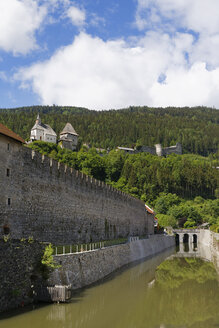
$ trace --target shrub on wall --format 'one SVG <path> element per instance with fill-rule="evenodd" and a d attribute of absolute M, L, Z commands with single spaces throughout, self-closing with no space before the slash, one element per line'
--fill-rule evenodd
<path fill-rule="evenodd" d="M 48 279 L 49 275 L 50 272 L 55 269 L 60 267 L 60 265 L 57 265 L 55 261 L 54 262 L 53 254 L 54 250 L 51 243 L 45 247 L 44 253 L 42 257 L 40 270 L 44 279 Z"/>

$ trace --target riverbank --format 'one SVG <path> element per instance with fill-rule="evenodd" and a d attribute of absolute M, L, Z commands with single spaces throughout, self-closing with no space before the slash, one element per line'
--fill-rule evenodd
<path fill-rule="evenodd" d="M 175 240 L 174 236 L 156 235 L 152 235 L 150 238 L 141 240 L 133 241 L 125 244 L 108 247 L 92 251 L 82 253 L 63 255 L 59 255 L 53 256 L 56 262 L 62 266 L 55 270 L 50 276 L 48 283 L 51 285 L 71 285 L 71 289 L 74 290 L 87 286 L 104 278 L 116 270 L 130 263 L 144 258 L 151 257 L 175 245 Z"/>
<path fill-rule="evenodd" d="M 63 255 L 53 256 L 57 263 L 62 265 L 61 267 L 52 272 L 48 281 L 48 285 L 71 285 L 71 289 L 74 290 L 90 285 L 106 277 L 115 271 L 130 263 L 146 258 L 152 257 L 175 245 L 175 236 L 153 235 L 146 239 L 133 241 L 128 243 L 85 252 Z M 0 275 L 1 279 L 0 288 L 0 312 L 6 311 L 20 307 L 33 302 L 32 293 L 33 295 L 33 280 L 38 270 L 37 268 L 42 256 L 44 245 L 34 242 L 7 241 L 9 242 L 2 242 L 0 246 L 0 260 L 1 268 Z M 219 235 L 208 230 L 201 230 L 199 236 L 200 245 L 204 246 L 200 248 L 200 257 L 213 262 L 219 275 Z"/>

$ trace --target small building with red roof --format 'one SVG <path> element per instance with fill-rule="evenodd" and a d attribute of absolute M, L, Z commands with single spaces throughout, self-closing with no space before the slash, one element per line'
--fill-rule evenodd
<path fill-rule="evenodd" d="M 7 139 L 8 141 L 10 140 L 12 142 L 25 143 L 24 139 L 22 138 L 14 132 L 1 123 L 0 124 L 0 135 L 1 139 Z"/>
<path fill-rule="evenodd" d="M 145 203 L 145 208 L 147 212 L 148 213 L 154 216 L 153 221 L 154 219 L 154 228 L 158 228 L 158 220 L 155 215 L 156 215 L 156 214 L 153 209 L 152 209 L 146 204 Z"/>

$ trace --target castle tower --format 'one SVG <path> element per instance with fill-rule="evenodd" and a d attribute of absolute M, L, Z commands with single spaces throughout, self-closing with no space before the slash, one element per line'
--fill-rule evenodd
<path fill-rule="evenodd" d="M 63 130 L 61 131 L 59 140 L 59 144 L 61 147 L 62 148 L 66 148 L 72 150 L 76 150 L 76 149 L 78 142 L 78 135 L 75 130 L 70 123 L 67 123 Z"/>
<path fill-rule="evenodd" d="M 41 120 L 39 114 L 40 113 L 38 113 L 36 121 L 36 124 L 41 124 Z"/>
<path fill-rule="evenodd" d="M 177 142 L 176 145 L 176 154 L 182 155 L 182 147 L 181 143 Z"/>
<path fill-rule="evenodd" d="M 157 144 L 155 145 L 156 151 L 157 156 L 162 156 L 163 154 L 162 145 L 161 144 Z"/>

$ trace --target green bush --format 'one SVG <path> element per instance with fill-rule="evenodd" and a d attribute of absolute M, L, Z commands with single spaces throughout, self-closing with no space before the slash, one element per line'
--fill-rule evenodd
<path fill-rule="evenodd" d="M 167 214 L 168 209 L 174 205 L 178 205 L 180 202 L 180 198 L 175 194 L 167 193 L 169 194 L 163 193 L 162 192 L 156 200 L 155 205 L 155 212 L 163 214 Z"/>
<path fill-rule="evenodd" d="M 46 246 L 41 260 L 40 270 L 43 278 L 46 279 L 48 279 L 49 275 L 50 272 L 55 269 L 60 267 L 60 265 L 57 265 L 55 261 L 54 262 L 53 254 L 54 250 L 52 246 L 52 244 L 50 244 Z"/>
<path fill-rule="evenodd" d="M 217 224 L 213 224 L 212 226 L 211 224 L 210 230 L 214 232 L 219 233 L 219 225 Z"/>
<path fill-rule="evenodd" d="M 197 225 L 195 221 L 193 220 L 187 220 L 184 224 L 184 228 L 195 228 Z"/>
<path fill-rule="evenodd" d="M 170 226 L 174 228 L 177 227 L 177 221 L 174 217 L 167 215 L 163 214 L 159 214 L 157 215 L 159 226 L 165 228 L 163 227 L 168 227 Z"/>

